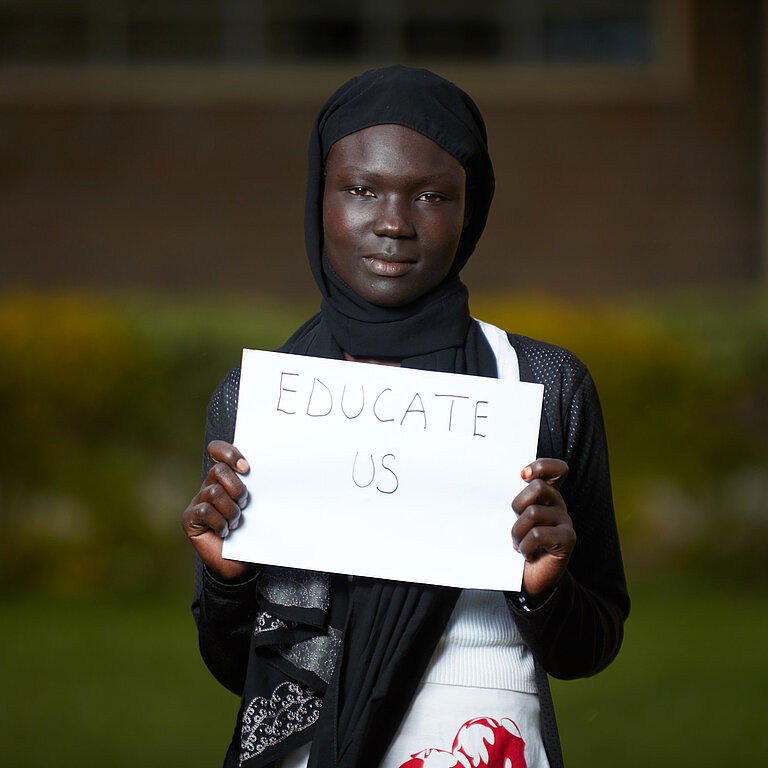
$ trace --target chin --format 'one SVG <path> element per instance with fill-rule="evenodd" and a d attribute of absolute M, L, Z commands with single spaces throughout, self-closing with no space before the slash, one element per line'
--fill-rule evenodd
<path fill-rule="evenodd" d="M 385 308 L 400 308 L 405 307 L 417 301 L 421 296 L 413 297 L 407 296 L 405 297 L 377 293 L 362 297 L 373 305 Z"/>
<path fill-rule="evenodd" d="M 406 307 L 417 302 L 436 287 L 431 285 L 422 290 L 418 287 L 403 284 L 402 278 L 389 278 L 389 282 L 383 284 L 377 283 L 360 286 L 363 290 L 359 291 L 353 288 L 363 299 L 376 306 L 387 308 L 401 308 Z"/>

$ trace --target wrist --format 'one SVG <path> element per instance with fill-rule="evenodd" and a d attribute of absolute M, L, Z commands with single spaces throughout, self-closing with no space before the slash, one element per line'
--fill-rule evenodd
<path fill-rule="evenodd" d="M 514 593 L 514 601 L 517 607 L 524 612 L 528 612 L 536 610 L 545 604 L 555 592 L 557 588 L 556 586 L 537 593 L 531 593 L 523 587 L 519 593 Z"/>
<path fill-rule="evenodd" d="M 246 568 L 235 575 L 231 575 L 217 572 L 207 564 L 203 564 L 204 573 L 207 580 L 219 587 L 226 588 L 236 588 L 247 584 L 257 577 L 261 569 L 259 565 L 248 563 Z"/>

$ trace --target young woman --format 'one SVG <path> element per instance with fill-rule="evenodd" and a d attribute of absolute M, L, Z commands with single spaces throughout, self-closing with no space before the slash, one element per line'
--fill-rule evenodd
<path fill-rule="evenodd" d="M 260 515 L 257 499 L 249 500 L 240 476 L 250 471 L 247 459 L 232 445 L 240 369 L 234 368 L 217 388 L 209 405 L 202 487 L 184 513 L 184 528 L 198 554 L 194 609 L 203 657 L 218 681 L 243 697 L 226 766 L 381 766 L 389 768 L 485 765 L 507 768 L 560 767 L 562 761 L 547 675 L 568 678 L 593 674 L 607 665 L 618 651 L 629 606 L 614 519 L 601 411 L 585 366 L 565 350 L 477 323 L 469 315 L 467 290 L 458 277 L 483 231 L 495 185 L 483 121 L 472 100 L 454 85 L 429 72 L 397 66 L 368 72 L 344 84 L 319 111 L 310 142 L 304 233 L 310 266 L 323 297 L 320 313 L 306 322 L 281 348 L 282 352 L 494 377 L 502 370 L 545 386 L 537 460 L 527 467 L 509 467 L 528 481 L 525 489 L 510 503 L 510 544 L 525 555 L 522 593 L 481 592 L 247 564 L 222 559 L 222 541 L 244 515 Z"/>

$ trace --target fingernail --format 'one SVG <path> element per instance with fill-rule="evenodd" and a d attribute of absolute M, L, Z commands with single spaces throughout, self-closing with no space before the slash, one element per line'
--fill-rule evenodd
<path fill-rule="evenodd" d="M 221 538 L 227 538 L 229 534 L 230 530 L 228 525 L 225 525 L 221 535 Z"/>
<path fill-rule="evenodd" d="M 529 480 L 532 476 L 533 472 L 531 467 L 530 466 L 526 466 L 521 472 L 521 477 L 525 480 Z"/>
<path fill-rule="evenodd" d="M 244 509 L 248 503 L 249 495 L 247 491 L 237 502 L 237 503 L 240 508 L 240 509 Z"/>
<path fill-rule="evenodd" d="M 236 469 L 241 473 L 247 473 L 250 468 L 248 463 L 243 457 L 237 461 L 236 465 Z"/>

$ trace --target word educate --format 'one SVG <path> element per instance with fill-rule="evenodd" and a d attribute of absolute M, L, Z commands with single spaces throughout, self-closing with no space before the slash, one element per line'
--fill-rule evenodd
<path fill-rule="evenodd" d="M 433 393 L 436 405 L 428 410 L 425 406 L 425 399 L 418 391 L 404 399 L 393 392 L 392 387 L 385 387 L 367 395 L 365 386 L 361 384 L 355 387 L 356 393 L 348 393 L 346 384 L 334 395 L 334 391 L 323 381 L 314 376 L 308 395 L 306 385 L 303 391 L 291 387 L 300 385 L 301 374 L 281 371 L 279 389 L 276 405 L 276 410 L 287 415 L 296 415 L 300 412 L 311 418 L 324 418 L 340 412 L 349 422 L 358 418 L 368 409 L 379 423 L 396 423 L 403 427 L 407 419 L 415 420 L 426 430 L 428 426 L 439 428 L 441 424 L 446 431 L 452 431 L 454 422 L 454 409 L 457 403 L 467 402 L 472 411 L 472 436 L 483 438 L 487 436 L 481 429 L 480 422 L 489 418 L 484 407 L 488 405 L 488 400 L 477 400 L 472 403 L 467 395 L 440 393 Z M 447 407 L 438 407 L 439 402 L 447 403 Z M 401 405 L 407 400 L 405 409 Z"/>
<path fill-rule="evenodd" d="M 352 422 L 362 417 L 370 419 L 370 423 L 428 430 L 459 431 L 481 439 L 487 437 L 488 401 L 472 399 L 466 395 L 439 392 L 425 395 L 417 391 L 396 392 L 390 387 L 368 387 L 361 383 L 349 388 L 346 384 L 331 385 L 316 377 L 310 378 L 294 372 L 281 371 L 276 401 L 276 411 L 287 416 L 304 416 L 315 419 L 334 417 Z M 357 450 L 352 463 L 352 481 L 359 488 L 374 488 L 382 494 L 394 494 L 400 486 L 395 469 L 396 456 L 392 453 L 384 453 L 377 461 L 372 454 L 362 455 Z"/>

